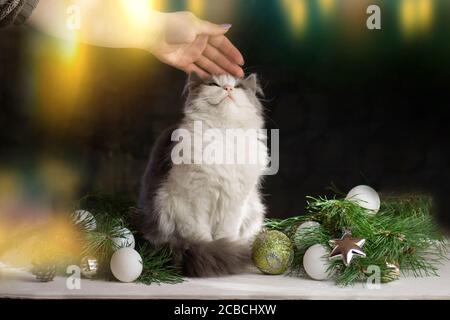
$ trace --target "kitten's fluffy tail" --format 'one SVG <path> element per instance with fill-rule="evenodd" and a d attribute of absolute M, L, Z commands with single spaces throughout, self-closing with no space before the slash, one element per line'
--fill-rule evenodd
<path fill-rule="evenodd" d="M 243 273 L 250 263 L 251 250 L 249 245 L 245 245 L 241 243 L 233 242 L 226 239 L 219 239 L 211 242 L 198 242 L 184 243 L 173 248 L 174 252 L 181 261 L 183 272 L 187 277 L 211 277 L 232 274 Z"/>

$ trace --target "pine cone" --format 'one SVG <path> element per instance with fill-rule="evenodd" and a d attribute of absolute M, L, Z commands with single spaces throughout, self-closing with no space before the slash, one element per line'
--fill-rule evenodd
<path fill-rule="evenodd" d="M 33 267 L 31 271 L 32 274 L 35 275 L 37 280 L 41 282 L 46 282 L 53 281 L 56 275 L 57 266 L 53 263 L 45 262 L 46 263 L 33 262 Z"/>

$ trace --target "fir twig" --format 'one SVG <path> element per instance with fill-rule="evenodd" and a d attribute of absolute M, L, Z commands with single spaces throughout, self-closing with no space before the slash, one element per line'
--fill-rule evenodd
<path fill-rule="evenodd" d="M 390 197 L 384 200 L 378 214 L 371 214 L 356 203 L 349 200 L 323 197 L 316 198 L 308 197 L 307 216 L 290 218 L 285 220 L 273 219 L 266 221 L 266 228 L 271 228 L 286 232 L 292 239 L 296 247 L 291 274 L 304 274 L 302 262 L 305 251 L 314 244 L 320 244 L 330 249 L 328 240 L 341 237 L 344 228 L 349 228 L 354 236 L 367 239 L 363 249 L 366 254 L 366 258 L 355 258 L 349 266 L 345 267 L 342 262 L 338 260 L 330 261 L 328 267 L 329 272 L 335 279 L 338 285 L 349 285 L 368 278 L 371 265 L 379 268 L 382 282 L 391 281 L 396 278 L 388 264 L 397 264 L 403 273 L 411 273 L 416 276 L 424 276 L 437 275 L 437 265 L 447 258 L 447 250 L 437 227 L 434 222 L 430 213 L 432 202 L 429 197 L 418 195 L 409 195 L 398 197 Z M 300 233 L 296 229 L 299 223 L 308 220 L 318 221 L 321 226 L 304 229 Z"/>
<path fill-rule="evenodd" d="M 121 218 L 106 216 L 108 215 L 102 215 L 97 217 L 96 221 L 97 227 L 95 230 L 85 230 L 85 239 L 82 251 L 82 256 L 90 256 L 95 257 L 99 262 L 100 267 L 101 265 L 100 271 L 103 276 L 109 276 L 109 264 L 111 257 L 114 252 L 114 238 L 125 238 L 126 236 L 123 231 L 124 223 Z"/>
<path fill-rule="evenodd" d="M 156 249 L 151 248 L 148 244 L 143 244 L 138 250 L 143 260 L 143 271 L 137 282 L 149 285 L 154 283 L 158 284 L 165 283 L 174 284 L 183 282 L 184 280 L 179 271 L 173 264 L 171 251 L 168 248 Z"/>

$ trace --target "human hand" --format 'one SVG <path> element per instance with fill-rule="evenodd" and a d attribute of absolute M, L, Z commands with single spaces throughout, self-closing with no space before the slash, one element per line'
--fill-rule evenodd
<path fill-rule="evenodd" d="M 66 6 L 73 4 L 80 8 L 81 29 L 77 31 L 76 39 L 81 42 L 99 46 L 117 48 L 139 48 L 147 50 L 163 62 L 188 73 L 195 72 L 204 79 L 211 74 L 219 74 L 228 73 L 241 78 L 244 74 L 241 66 L 245 62 L 240 52 L 225 36 L 231 25 L 218 25 L 199 19 L 190 12 L 163 13 L 153 10 L 138 13 L 143 15 L 136 19 L 133 1 L 109 0 L 40 0 L 28 22 L 40 30 L 55 36 L 73 41 L 74 37 L 73 29 L 67 28 Z M 134 12 L 127 16 L 126 12 Z"/>
<path fill-rule="evenodd" d="M 238 77 L 243 77 L 244 73 L 241 67 L 244 63 L 244 59 L 239 51 L 230 41 L 225 34 L 232 25 L 218 25 L 198 19 L 196 16 L 189 12 L 176 12 L 174 13 L 165 13 L 161 14 L 160 26 L 158 34 L 146 45 L 146 49 L 163 62 L 188 73 L 196 72 L 201 78 L 207 78 L 211 74 L 220 74 L 229 73 Z"/>

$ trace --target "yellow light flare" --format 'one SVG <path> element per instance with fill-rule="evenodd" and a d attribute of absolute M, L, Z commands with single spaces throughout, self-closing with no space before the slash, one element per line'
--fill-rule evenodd
<path fill-rule="evenodd" d="M 160 11 L 164 10 L 165 5 L 163 0 L 122 0 L 122 8 L 127 17 L 131 21 L 136 25 L 142 25 L 148 23 L 151 15 L 152 10 Z"/>
<path fill-rule="evenodd" d="M 187 3 L 187 10 L 193 13 L 197 16 L 201 17 L 204 13 L 205 8 L 205 4 L 204 0 L 188 0 Z"/>
<path fill-rule="evenodd" d="M 400 14 L 401 28 L 406 38 L 411 38 L 419 33 L 423 35 L 427 33 L 431 29 L 433 22 L 433 4 L 432 0 L 402 0 L 400 8 Z"/>
<path fill-rule="evenodd" d="M 429 31 L 432 25 L 433 19 L 433 1 L 431 0 L 418 0 L 417 8 L 418 22 L 419 27 L 421 32 L 425 33 L 425 32 Z"/>
<path fill-rule="evenodd" d="M 23 221 L 16 221 L 7 223 L 0 221 L 0 230 L 3 229 L 3 234 L 0 240 L 0 261 L 10 266 L 17 267 L 30 267 L 33 260 L 43 263 L 50 262 L 60 262 L 77 256 L 81 250 L 80 236 L 79 231 L 68 218 L 68 214 L 61 215 L 62 218 L 55 217 L 44 221 L 35 222 Z"/>
<path fill-rule="evenodd" d="M 1 257 L 2 257 L 2 248 L 5 248 L 7 243 L 11 243 L 8 241 L 7 234 L 8 230 L 5 223 L 2 218 L 2 213 L 0 213 L 0 262 L 2 261 Z M 1 207 L 0 210 L 2 210 Z"/>
<path fill-rule="evenodd" d="M 121 28 L 123 30 L 118 30 L 119 35 L 118 36 L 122 38 L 128 38 L 129 41 L 137 46 L 141 46 L 145 42 L 159 36 L 158 32 L 160 31 L 161 22 L 157 12 L 163 10 L 163 0 L 121 0 L 121 4 L 118 9 L 115 15 L 125 22 L 125 27 Z M 144 31 L 147 34 L 143 34 Z"/>
<path fill-rule="evenodd" d="M 37 47 L 33 51 L 34 59 L 33 66 L 35 79 L 34 94 L 36 99 L 37 113 L 37 119 L 48 129 L 59 131 L 67 129 L 73 123 L 86 111 L 82 106 L 81 96 L 82 98 L 81 87 L 83 78 L 86 74 L 87 50 L 88 46 L 78 44 L 75 37 L 70 41 L 58 42 L 44 41 Z"/>
<path fill-rule="evenodd" d="M 152 1 L 146 0 L 122 0 L 122 7 L 127 17 L 135 24 L 140 25 L 148 23 L 149 14 L 152 9 Z"/>
<path fill-rule="evenodd" d="M 3 205 L 8 204 L 6 203 L 14 202 L 19 199 L 22 192 L 20 177 L 14 172 L 5 168 L 0 168 L 0 220 L 2 215 L 2 209 Z"/>
<path fill-rule="evenodd" d="M 58 199 L 62 202 L 66 202 L 67 203 L 73 201 L 81 181 L 81 176 L 74 168 L 61 160 L 49 158 L 44 158 L 39 162 L 38 173 L 38 177 L 44 186 L 46 191 L 53 197 Z"/>
<path fill-rule="evenodd" d="M 73 31 L 70 35 L 70 38 L 61 42 L 60 46 L 58 46 L 58 51 L 61 58 L 61 61 L 65 63 L 67 65 L 73 64 L 78 52 L 79 48 L 78 40 L 77 40 L 79 37 L 77 32 Z"/>
<path fill-rule="evenodd" d="M 404 34 L 407 38 L 411 37 L 414 33 L 416 24 L 415 23 L 415 17 L 416 13 L 415 0 L 402 0 L 401 6 L 400 9 L 400 16 L 401 26 Z"/>
<path fill-rule="evenodd" d="M 290 23 L 292 31 L 296 36 L 300 36 L 304 35 L 308 21 L 307 5 L 305 0 L 282 0 L 283 7 L 286 14 Z"/>
<path fill-rule="evenodd" d="M 168 0 L 150 0 L 150 5 L 151 9 L 159 11 L 163 11 L 166 7 L 166 3 L 164 3 Z"/>
<path fill-rule="evenodd" d="M 322 15 L 326 17 L 329 17 L 333 11 L 333 10 L 335 7 L 335 0 L 318 0 L 318 4 Z"/>
<path fill-rule="evenodd" d="M 30 48 L 33 74 L 34 78 L 34 105 L 36 112 L 36 120 L 45 127 L 58 130 L 67 128 L 69 122 L 83 109 L 78 104 L 79 102 L 81 81 L 87 70 L 85 67 L 86 57 L 86 47 L 78 42 L 82 37 L 82 30 L 78 29 L 74 11 L 70 10 L 70 1 L 64 1 L 60 8 L 64 9 L 67 7 L 67 19 L 64 19 L 64 28 L 65 32 L 62 32 L 64 40 L 57 40 L 41 35 L 36 35 L 37 38 Z M 88 1 L 84 1 L 88 5 Z"/>

